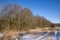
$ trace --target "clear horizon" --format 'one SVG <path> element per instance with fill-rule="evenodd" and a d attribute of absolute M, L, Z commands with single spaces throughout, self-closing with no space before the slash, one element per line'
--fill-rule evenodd
<path fill-rule="evenodd" d="M 53 23 L 60 23 L 60 0 L 2 0 L 4 1 L 0 1 L 1 2 L 0 6 L 1 4 L 1 7 L 8 4 L 9 3 L 13 4 L 17 4 L 23 7 L 24 9 L 26 7 L 30 9 L 34 15 L 44 16 L 45 18 L 49 20 Z"/>

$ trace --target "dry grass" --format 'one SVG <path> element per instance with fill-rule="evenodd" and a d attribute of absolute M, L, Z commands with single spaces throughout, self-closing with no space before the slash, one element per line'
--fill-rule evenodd
<path fill-rule="evenodd" d="M 41 28 L 31 29 L 30 32 L 44 32 L 49 31 L 49 28 L 48 28 L 44 27 L 46 28 Z"/>
<path fill-rule="evenodd" d="M 15 30 L 6 30 L 2 33 L 4 33 L 4 40 L 13 40 L 14 37 L 18 37 L 20 35 L 18 35 L 20 31 L 15 31 L 17 30 L 13 31 Z M 29 32 L 42 32 L 42 30 L 45 31 L 42 29 L 49 29 L 47 28 L 37 28 L 35 29 L 30 29 Z"/>
<path fill-rule="evenodd" d="M 14 37 L 17 37 L 19 32 L 17 31 L 10 30 L 6 30 L 3 32 L 4 36 L 4 40 L 9 40 L 7 39 L 13 40 Z"/>

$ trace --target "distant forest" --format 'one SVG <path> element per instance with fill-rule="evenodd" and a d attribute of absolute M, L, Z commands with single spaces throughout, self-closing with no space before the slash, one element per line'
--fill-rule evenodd
<path fill-rule="evenodd" d="M 23 8 L 20 6 L 16 4 L 14 5 L 8 4 L 5 6 L 4 7 L 1 11 L 0 9 L 0 31 L 9 30 L 20 30 L 18 31 L 25 30 L 26 30 L 38 28 L 44 27 L 42 28 L 47 27 L 51 27 L 51 25 L 52 23 L 48 20 L 45 18 L 41 16 L 37 16 L 33 15 L 32 11 L 31 10 L 27 8 Z"/>

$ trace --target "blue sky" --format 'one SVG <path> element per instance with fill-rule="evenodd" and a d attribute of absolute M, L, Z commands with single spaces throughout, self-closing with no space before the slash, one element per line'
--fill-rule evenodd
<path fill-rule="evenodd" d="M 47 19 L 51 21 L 53 23 L 60 23 L 60 0 L 4 0 L 2 1 L 3 5 L 5 5 L 9 3 L 13 4 L 17 4 L 23 7 L 23 8 L 26 7 L 30 9 L 33 13 L 35 15 L 43 16 Z"/>

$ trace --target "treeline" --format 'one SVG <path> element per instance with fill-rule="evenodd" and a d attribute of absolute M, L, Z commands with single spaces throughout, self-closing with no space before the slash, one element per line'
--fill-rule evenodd
<path fill-rule="evenodd" d="M 9 4 L 5 6 L 0 13 L 0 31 L 7 30 L 21 30 L 19 31 L 24 30 L 34 29 L 38 27 L 40 28 L 41 27 L 50 27 L 51 26 L 51 22 L 43 17 L 41 16 L 34 16 L 31 11 L 32 10 L 30 10 L 27 8 L 22 8 L 21 6 L 14 4 L 16 5 L 13 5 Z"/>
<path fill-rule="evenodd" d="M 55 26 L 60 26 L 60 23 L 54 23 Z"/>

